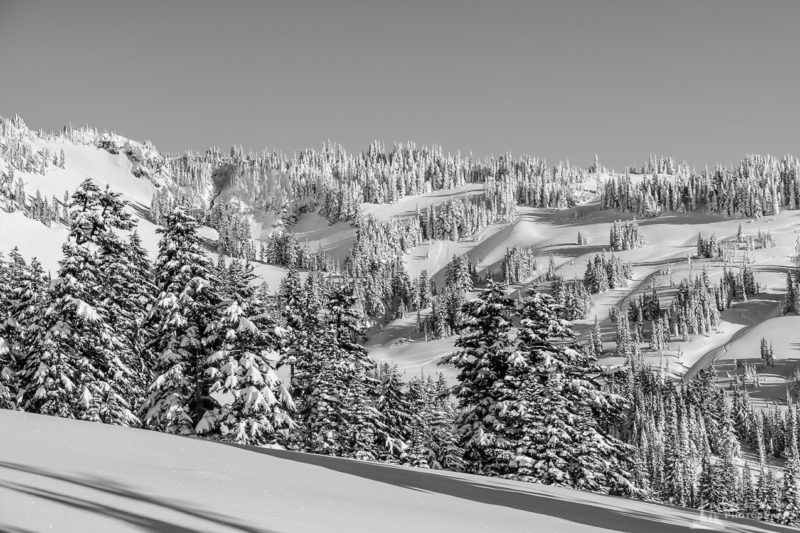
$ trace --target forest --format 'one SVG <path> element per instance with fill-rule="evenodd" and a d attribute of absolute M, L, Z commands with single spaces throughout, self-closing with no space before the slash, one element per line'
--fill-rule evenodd
<path fill-rule="evenodd" d="M 383 248 L 403 247 L 397 235 L 368 217 L 361 224 L 352 258 L 341 273 L 312 269 L 303 283 L 295 261 L 275 294 L 255 282 L 251 261 L 234 256 L 212 263 L 198 235 L 199 221 L 182 205 L 164 215 L 156 260 L 151 263 L 141 245 L 131 213 L 119 194 L 87 180 L 68 199 L 69 232 L 57 273 L 51 280 L 36 260 L 27 261 L 14 249 L 0 264 L 0 407 L 256 446 L 272 445 L 320 454 L 517 479 L 696 508 L 791 525 L 798 524 L 798 415 L 794 398 L 788 395 L 786 408 L 755 409 L 745 390 L 723 391 L 713 372 L 703 371 L 686 383 L 675 383 L 644 364 L 641 352 L 648 320 L 652 345 L 712 327 L 729 301 L 759 292 L 751 270 L 728 271 L 716 285 L 704 275 L 679 282 L 673 303 L 663 309 L 658 291 L 636 300 L 616 316 L 616 353 L 627 361 L 623 366 L 601 367 L 596 360 L 604 350 L 597 327 L 582 341 L 573 332 L 566 305 L 626 279 L 626 266 L 614 257 L 600 254 L 588 263 L 585 281 L 566 282 L 552 272 L 542 275 L 543 284 L 516 298 L 506 293 L 508 280 L 479 277 L 467 257 L 455 257 L 448 267 L 445 286 L 437 291 L 425 274 L 412 281 L 396 263 L 382 266 L 373 262 Z M 456 384 L 450 387 L 441 375 L 404 379 L 395 366 L 374 363 L 360 343 L 370 321 L 369 290 L 382 290 L 399 297 L 398 309 L 433 307 L 431 331 L 457 335 L 456 350 L 445 360 L 459 371 Z M 535 271 L 531 253 L 509 249 L 503 277 Z M 624 225 L 610 236 L 640 243 L 633 225 Z M 713 241 L 698 240 L 698 254 L 714 250 Z M 768 458 L 779 458 L 786 466 L 778 469 Z M 391 287 L 372 287 L 380 278 Z"/>

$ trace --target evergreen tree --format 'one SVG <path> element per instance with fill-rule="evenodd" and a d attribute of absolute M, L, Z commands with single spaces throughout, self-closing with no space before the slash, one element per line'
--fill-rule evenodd
<path fill-rule="evenodd" d="M 800 310 L 797 306 L 798 300 L 798 295 L 795 281 L 793 280 L 791 272 L 787 272 L 786 287 L 786 297 L 784 307 L 784 313 L 791 313 L 798 314 Z"/>
<path fill-rule="evenodd" d="M 594 352 L 596 356 L 602 355 L 603 351 L 602 335 L 597 317 L 596 315 L 592 331 L 594 340 Z"/>
<path fill-rule="evenodd" d="M 20 395 L 23 409 L 34 412 L 123 425 L 137 425 L 138 420 L 131 410 L 130 399 L 135 386 L 132 382 L 134 374 L 126 364 L 128 348 L 123 337 L 112 328 L 108 313 L 105 309 L 102 290 L 105 278 L 97 248 L 117 230 L 127 229 L 123 204 L 108 205 L 108 199 L 92 181 L 86 179 L 73 195 L 70 204 L 70 231 L 67 242 L 63 246 L 64 257 L 59 264 L 58 277 L 51 286 L 48 306 L 38 318 L 38 327 L 27 342 L 25 366 L 21 374 Z"/>
<path fill-rule="evenodd" d="M 277 376 L 275 368 L 280 356 L 280 338 L 283 332 L 268 313 L 265 302 L 261 299 L 253 284 L 255 276 L 249 263 L 243 266 L 238 260 L 234 260 L 229 271 L 230 290 L 218 325 L 222 346 L 209 357 L 219 370 L 214 376 L 216 380 L 210 387 L 211 394 L 222 394 L 233 399 L 221 406 L 219 433 L 223 439 L 238 443 L 259 446 L 276 443 L 281 431 L 285 432 L 296 427 L 289 414 L 295 407 L 292 398 Z"/>
<path fill-rule="evenodd" d="M 377 460 L 381 453 L 380 437 L 387 435 L 383 417 L 376 406 L 378 394 L 378 381 L 373 375 L 374 365 L 368 357 L 366 350 L 357 342 L 363 338 L 363 316 L 356 304 L 352 289 L 344 285 L 335 288 L 328 298 L 327 305 L 328 313 L 323 330 L 317 334 L 314 351 L 315 355 L 308 364 L 309 387 L 295 395 L 299 405 L 299 412 L 304 428 L 304 445 L 310 452 L 351 457 L 367 460 Z M 302 371 L 298 365 L 298 374 Z"/>
<path fill-rule="evenodd" d="M 134 409 L 138 409 L 144 401 L 145 389 L 150 381 L 150 362 L 145 354 L 144 346 L 146 339 L 142 328 L 155 294 L 155 287 L 152 282 L 151 265 L 138 235 L 135 231 L 125 240 L 115 231 L 105 231 L 98 234 L 98 264 L 103 274 L 99 306 L 109 319 L 110 327 L 121 337 L 123 348 L 118 355 L 131 372 L 131 401 Z M 132 230 L 135 226 L 135 222 L 118 195 L 107 186 L 100 196 L 100 204 L 106 215 L 115 217 L 117 230 Z"/>
<path fill-rule="evenodd" d="M 548 295 L 533 292 L 524 302 L 519 333 L 519 352 L 515 353 L 514 372 L 526 371 L 521 376 L 524 402 L 520 402 L 518 410 L 523 421 L 520 428 L 523 437 L 518 440 L 516 462 L 524 477 L 545 483 L 561 484 L 602 493 L 629 493 L 635 490 L 631 482 L 630 463 L 633 450 L 607 432 L 608 426 L 621 416 L 626 406 L 624 398 L 604 390 L 597 380 L 599 369 L 594 358 L 582 352 L 575 343 L 570 324 L 557 318 L 556 306 Z"/>
<path fill-rule="evenodd" d="M 406 459 L 406 450 L 411 437 L 414 414 L 412 401 L 402 382 L 401 377 L 396 365 L 390 365 L 384 362 L 380 367 L 378 376 L 379 384 L 379 396 L 377 402 L 377 408 L 381 415 L 386 428 L 386 432 L 384 440 L 384 447 L 389 453 L 388 459 L 393 461 L 395 457 L 401 460 Z"/>
<path fill-rule="evenodd" d="M 464 319 L 456 345 L 457 350 L 446 360 L 459 370 L 458 383 L 454 391 L 462 410 L 457 423 L 465 460 L 472 471 L 479 473 L 501 475 L 509 473 L 509 464 L 514 454 L 512 444 L 506 431 L 507 402 L 513 399 L 515 392 L 510 390 L 505 381 L 514 349 L 512 340 L 513 328 L 514 302 L 504 294 L 500 285 L 490 281 L 477 298 L 467 301 L 462 308 Z"/>
<path fill-rule="evenodd" d="M 784 524 L 796 526 L 800 518 L 800 467 L 800 454 L 798 448 L 796 422 L 797 418 L 796 413 L 796 408 L 794 404 L 790 404 L 788 408 L 787 418 L 789 422 L 787 429 L 788 437 L 788 442 L 786 454 L 787 459 L 783 477 L 783 488 L 781 496 L 781 503 L 782 513 L 779 521 Z"/>
<path fill-rule="evenodd" d="M 281 282 L 279 290 L 279 296 L 281 304 L 281 313 L 284 323 L 288 329 L 288 346 L 282 362 L 290 366 L 290 386 L 293 392 L 297 390 L 305 390 L 306 386 L 304 374 L 296 372 L 298 365 L 302 368 L 304 364 L 304 358 L 310 357 L 309 348 L 309 336 L 315 333 L 309 330 L 310 323 L 306 320 L 307 314 L 306 301 L 298 271 L 292 267 L 285 278 Z"/>
<path fill-rule="evenodd" d="M 13 337 L 18 336 L 16 324 L 13 320 L 11 309 L 13 304 L 13 282 L 10 268 L 0 253 L 0 409 L 14 409 L 16 405 L 17 383 L 17 373 L 16 362 L 12 353 Z"/>
<path fill-rule="evenodd" d="M 218 351 L 221 341 L 218 324 L 221 299 L 218 293 L 218 282 L 211 262 L 202 249 L 196 220 L 187 214 L 184 208 L 179 207 L 165 217 L 165 227 L 157 230 L 161 235 L 158 255 L 155 265 L 155 280 L 159 293 L 148 321 L 152 359 L 154 363 L 154 379 L 148 390 L 148 397 L 144 403 L 145 422 L 150 427 L 171 433 L 187 435 L 200 434 L 212 434 L 217 430 L 221 411 L 218 400 L 211 395 L 211 387 L 219 370 L 220 359 L 211 355 Z"/>

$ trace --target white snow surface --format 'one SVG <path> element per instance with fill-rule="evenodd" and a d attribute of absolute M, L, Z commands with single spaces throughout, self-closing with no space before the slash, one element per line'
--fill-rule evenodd
<path fill-rule="evenodd" d="M 4 430 L 0 445 L 0 531 L 9 532 L 216 532 L 416 532 L 589 532 L 612 531 L 662 533 L 701 528 L 737 532 L 790 531 L 758 522 L 729 521 L 683 509 L 534 484 L 444 472 L 437 472 L 276 450 L 239 448 L 216 443 L 152 432 L 11 411 L 0 411 L 0 426 Z"/>
<path fill-rule="evenodd" d="M 37 188 L 43 195 L 54 196 L 62 200 L 65 190 L 71 194 L 86 178 L 91 179 L 101 186 L 109 185 L 112 190 L 122 194 L 124 199 L 142 206 L 149 206 L 156 187 L 148 178 L 136 178 L 131 172 L 133 165 L 125 154 L 113 154 L 92 145 L 75 144 L 62 139 L 48 142 L 38 141 L 55 153 L 63 148 L 65 155 L 65 168 L 50 167 L 45 175 L 27 172 L 17 171 L 15 175 L 23 180 L 28 194 L 35 195 Z"/>
<path fill-rule="evenodd" d="M 55 273 L 62 255 L 62 246 L 68 236 L 68 231 L 63 225 L 55 224 L 49 228 L 39 221 L 26 217 L 20 212 L 10 213 L 0 210 L 0 253 L 7 254 L 14 246 L 18 247 L 23 257 L 28 261 L 35 257 L 39 259 L 45 270 Z"/>

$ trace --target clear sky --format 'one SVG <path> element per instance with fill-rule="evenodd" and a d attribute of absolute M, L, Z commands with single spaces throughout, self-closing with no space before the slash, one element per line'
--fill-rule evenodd
<path fill-rule="evenodd" d="M 734 162 L 747 153 L 800 153 L 800 1 L 673 0 L 656 2 L 584 0 L 525 1 L 419 0 L 217 1 L 0 0 L 0 115 L 20 114 L 31 127 L 53 130 L 70 121 L 113 130 L 134 139 L 150 139 L 163 151 L 199 150 L 211 146 L 295 151 L 331 139 L 351 150 L 363 150 L 372 139 L 441 143 L 445 149 L 485 155 L 509 151 L 586 164 L 598 153 L 603 163 L 616 167 L 646 159 L 648 153 L 665 153 L 694 164 Z"/>

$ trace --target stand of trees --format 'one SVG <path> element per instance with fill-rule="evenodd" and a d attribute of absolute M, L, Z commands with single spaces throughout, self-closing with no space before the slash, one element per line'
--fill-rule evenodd
<path fill-rule="evenodd" d="M 697 248 L 697 256 L 701 258 L 717 259 L 723 257 L 723 251 L 721 246 L 717 241 L 716 235 L 712 234 L 707 238 L 703 238 L 702 234 L 698 235 Z"/>
<path fill-rule="evenodd" d="M 656 216 L 663 212 L 682 212 L 702 209 L 727 216 L 758 217 L 778 214 L 781 209 L 800 209 L 800 160 L 790 155 L 780 159 L 772 156 L 751 155 L 742 160 L 738 165 L 730 167 L 718 165 L 713 171 L 707 168 L 700 172 L 691 171 L 686 165 L 650 165 L 648 175 L 634 181 L 628 174 L 613 176 L 605 182 L 601 203 L 603 207 L 634 213 L 639 216 Z"/>
<path fill-rule="evenodd" d="M 633 249 L 645 246 L 645 239 L 635 218 L 631 221 L 616 221 L 612 223 L 610 230 L 610 247 L 612 251 L 619 251 Z"/>
<path fill-rule="evenodd" d="M 587 260 L 587 267 L 584 276 L 584 282 L 588 291 L 592 294 L 596 294 L 611 289 L 622 287 L 633 277 L 630 265 L 622 262 L 620 258 L 612 253 L 609 258 L 602 252 L 601 254 L 597 254 L 591 259 Z"/>
<path fill-rule="evenodd" d="M 538 269 L 536 258 L 531 248 L 521 249 L 518 245 L 514 245 L 511 249 L 506 249 L 505 255 L 501 264 L 501 271 L 503 276 L 503 280 L 507 283 L 520 283 L 532 276 Z"/>
<path fill-rule="evenodd" d="M 793 403 L 784 417 L 774 409 L 758 412 L 739 394 L 730 408 L 707 372 L 679 389 L 648 372 L 634 349 L 625 367 L 610 374 L 596 364 L 596 346 L 586 352 L 576 340 L 557 300 L 537 291 L 521 299 L 506 296 L 501 286 L 492 281 L 459 304 L 456 350 L 448 359 L 459 370 L 458 383 L 451 391 L 442 378 L 415 378 L 405 383 L 395 367 L 374 364 L 360 343 L 367 320 L 357 296 L 358 285 L 319 271 L 310 272 L 303 283 L 297 270 L 291 268 L 275 299 L 254 282 L 251 266 L 237 259 L 212 264 L 197 235 L 198 222 L 180 208 L 166 218 L 155 264 L 150 264 L 134 230 L 133 220 L 116 194 L 85 181 L 70 201 L 70 233 L 55 280 L 47 280 L 36 260 L 26 263 L 15 250 L 0 265 L 0 339 L 0 403 L 2 407 L 253 445 L 274 445 L 321 454 L 507 477 L 690 506 L 790 524 L 797 524 L 797 414 Z M 448 291 L 476 291 L 474 269 L 465 257 L 456 257 L 448 268 L 446 283 Z M 781 478 L 763 461 L 740 472 L 742 444 L 787 458 L 787 469 Z M 415 302 L 434 301 L 426 275 L 420 277 Z M 278 378 L 279 367 L 288 367 L 288 381 Z"/>

